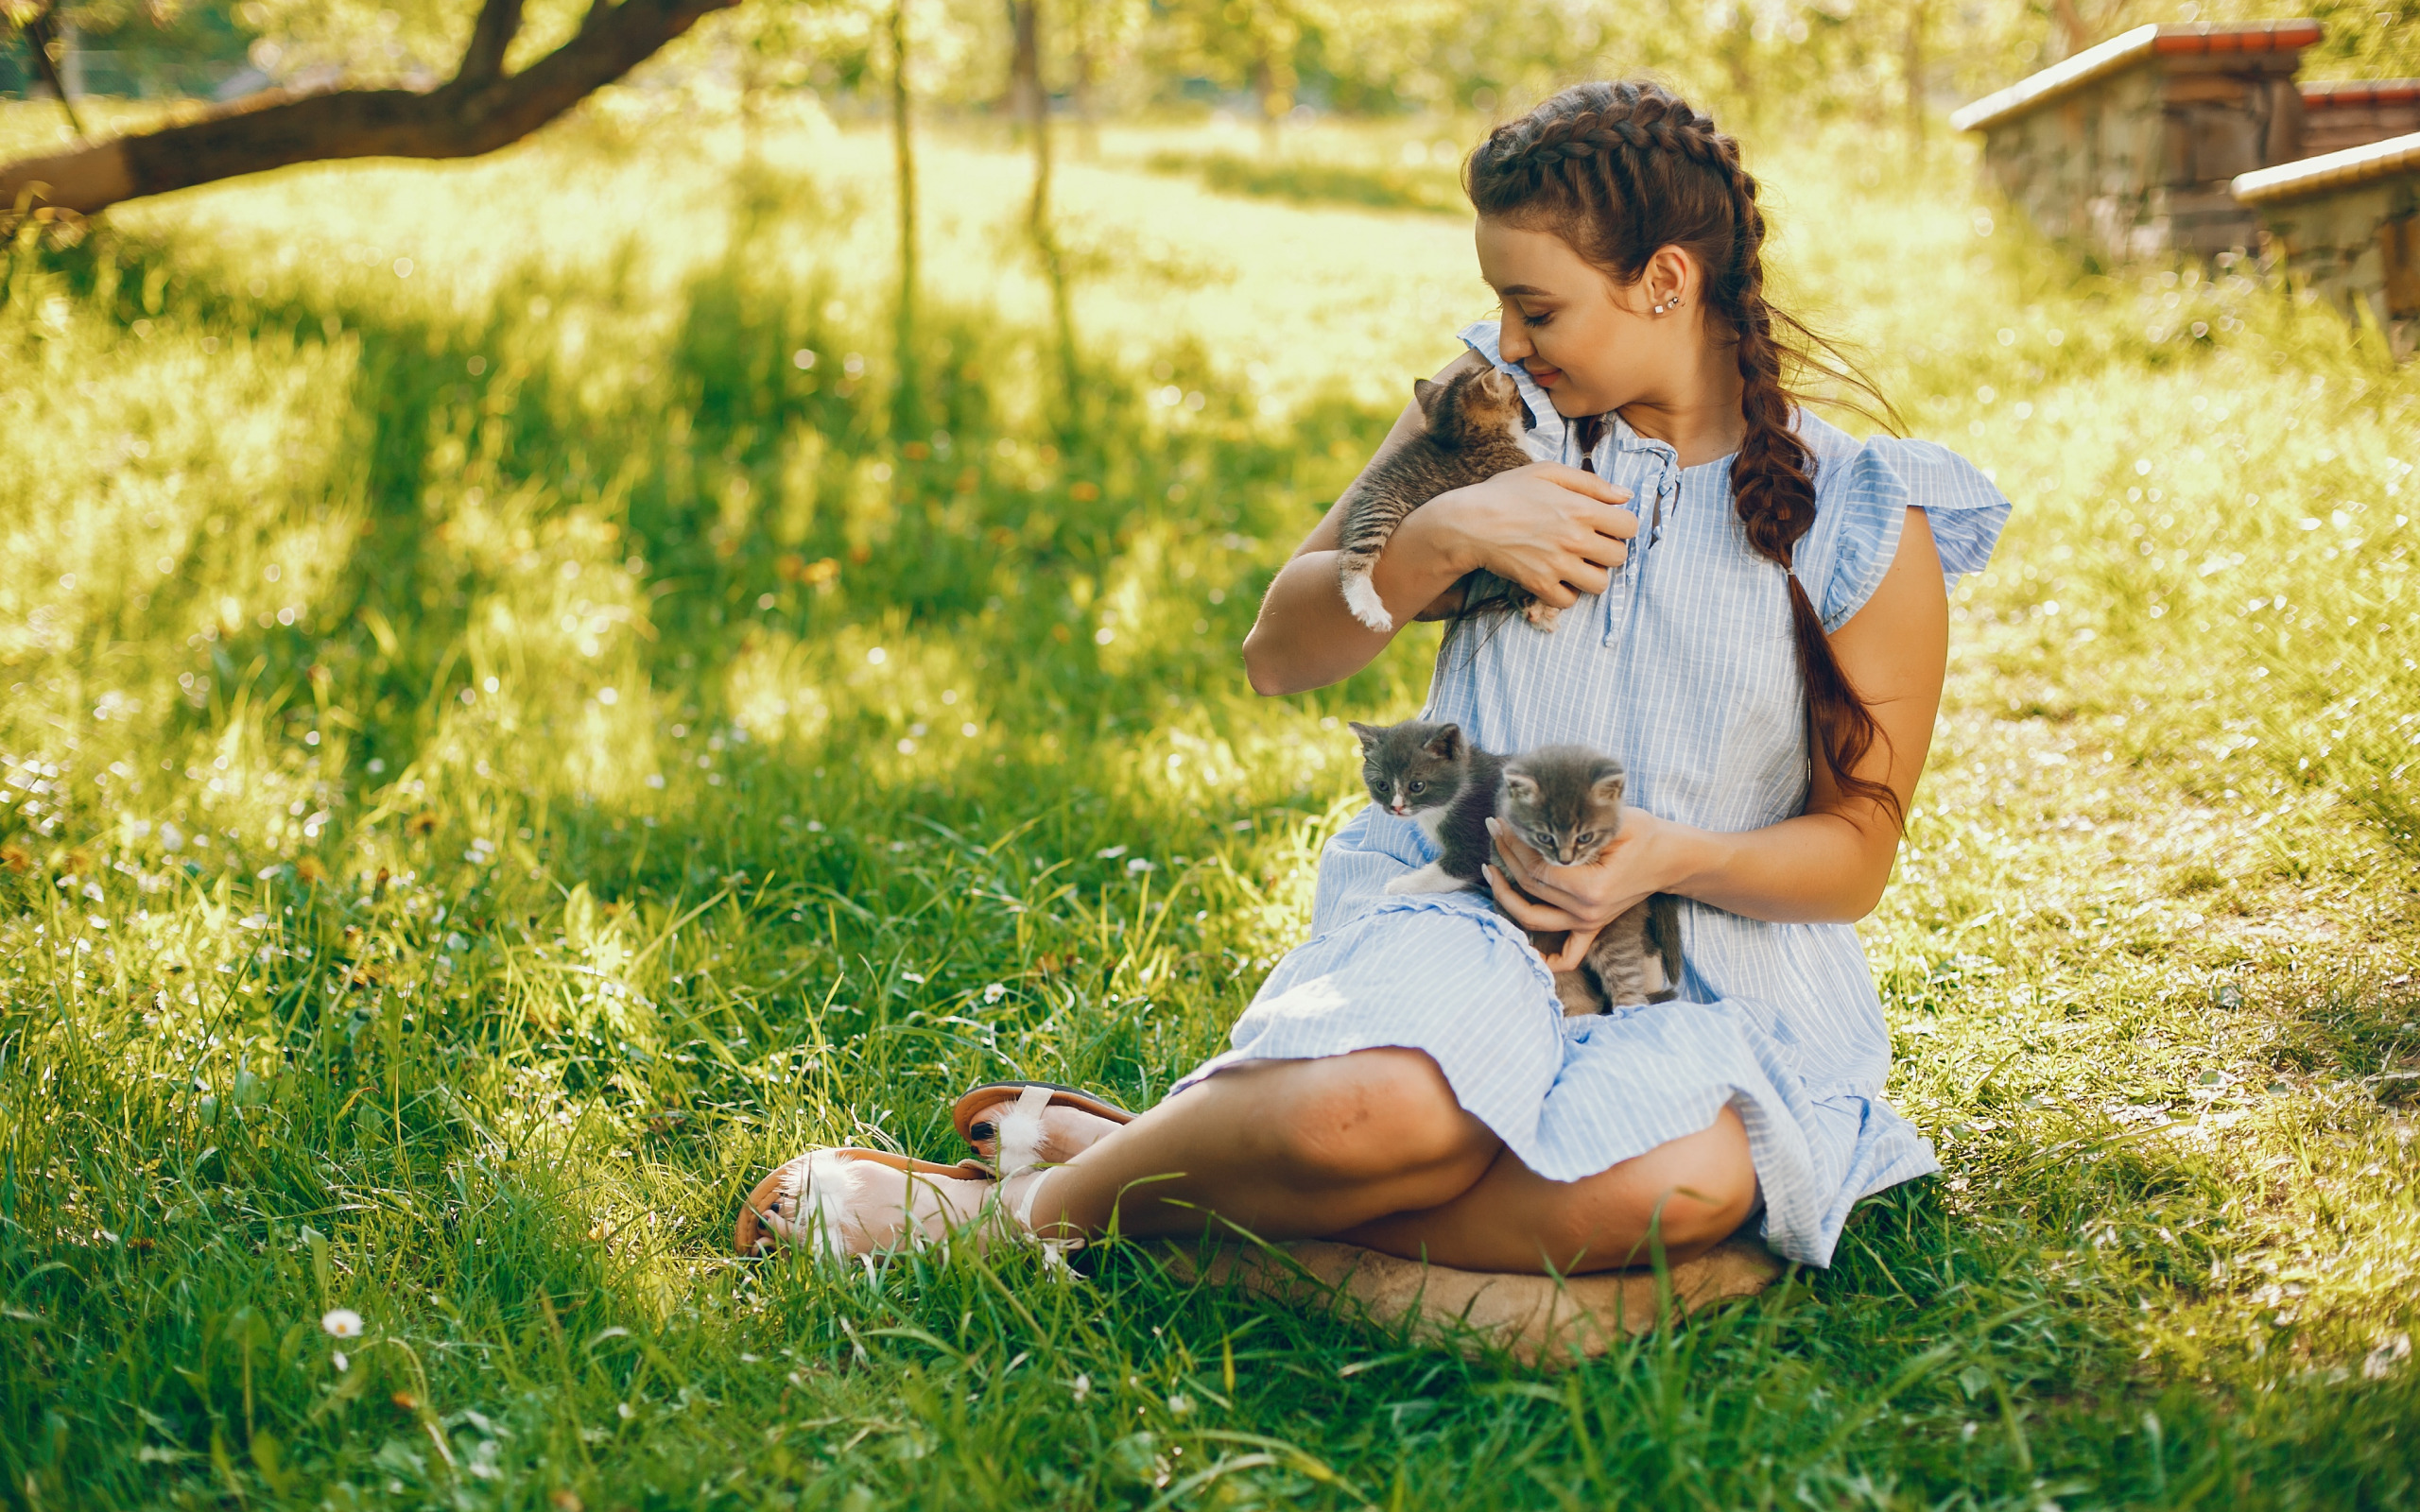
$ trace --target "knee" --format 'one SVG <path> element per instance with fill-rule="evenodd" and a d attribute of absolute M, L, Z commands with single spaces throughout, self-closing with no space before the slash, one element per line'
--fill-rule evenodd
<path fill-rule="evenodd" d="M 1673 1262 L 1690 1259 L 1728 1238 L 1744 1223 L 1755 1205 L 1756 1177 L 1743 1124 L 1726 1108 L 1714 1126 L 1640 1156 L 1582 1185 L 1597 1200 L 1558 1203 L 1549 1214 L 1545 1248 L 1556 1263 L 1589 1269 L 1647 1265 L 1658 1243 Z"/>
<path fill-rule="evenodd" d="M 1487 1160 L 1494 1141 L 1480 1123 L 1461 1109 L 1443 1074 L 1425 1052 L 1381 1048 L 1304 1063 L 1313 1069 L 1257 1132 L 1270 1158 L 1299 1175 L 1322 1181 L 1360 1182 Z"/>

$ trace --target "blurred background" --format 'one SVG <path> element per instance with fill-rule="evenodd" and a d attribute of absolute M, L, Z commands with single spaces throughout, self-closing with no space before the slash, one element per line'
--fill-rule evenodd
<path fill-rule="evenodd" d="M 2326 28 L 2305 66 L 2308 78 L 2406 77 L 2420 71 L 2420 9 L 2408 0 L 1559 0 L 1528 8 L 1342 0 L 1075 0 L 1039 7 L 1013 0 L 908 0 L 914 94 L 951 118 L 1013 117 L 1020 91 L 1038 88 L 1071 120 L 1190 119 L 1216 112 L 1253 122 L 1499 113 L 1575 78 L 1652 70 L 1739 127 L 1844 120 L 1875 129 L 1955 106 L 2143 22 L 2218 24 L 2308 15 Z M 434 84 L 454 71 L 475 7 L 455 0 L 64 0 L 48 10 L 64 43 L 58 67 L 71 94 L 127 98 L 237 98 L 272 85 Z M 888 109 L 883 43 L 891 6 L 801 0 L 750 0 L 675 43 L 632 82 L 733 96 L 735 108 L 817 108 L 844 118 Z M 529 4 L 523 47 L 532 56 L 570 34 L 585 6 L 577 0 Z M 0 96 L 43 90 L 26 41 L 0 45 Z M 38 0 L 10 0 L 30 17 Z"/>

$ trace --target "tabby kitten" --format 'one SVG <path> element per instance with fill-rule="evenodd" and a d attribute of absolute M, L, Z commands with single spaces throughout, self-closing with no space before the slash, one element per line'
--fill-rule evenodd
<path fill-rule="evenodd" d="M 1505 765 L 1498 821 L 1552 863 L 1570 867 L 1593 862 L 1619 833 L 1627 777 L 1621 762 L 1583 746 L 1556 746 L 1533 750 Z M 1610 1005 L 1665 1002 L 1677 997 L 1682 970 L 1678 898 L 1661 893 L 1650 896 L 1603 927 L 1582 963 Z"/>
<path fill-rule="evenodd" d="M 1514 380 L 1492 367 L 1479 367 L 1441 382 L 1415 380 L 1415 398 L 1425 417 L 1425 431 L 1374 460 L 1345 495 L 1339 556 L 1340 583 L 1343 597 L 1357 620 L 1374 630 L 1392 630 L 1394 624 L 1371 581 L 1371 572 L 1387 541 L 1411 512 L 1441 494 L 1531 461 L 1519 443 L 1529 419 Z M 1558 610 L 1538 601 L 1524 589 L 1488 577 L 1487 593 L 1523 606 L 1531 625 L 1551 630 Z M 1465 593 L 1480 592 L 1481 584 L 1469 583 Z"/>

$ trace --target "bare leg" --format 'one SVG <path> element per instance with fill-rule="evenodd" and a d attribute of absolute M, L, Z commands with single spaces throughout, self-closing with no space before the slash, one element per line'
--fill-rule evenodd
<path fill-rule="evenodd" d="M 1335 1237 L 1392 1254 L 1477 1271 L 1575 1273 L 1649 1264 L 1651 1224 L 1656 1227 L 1669 1258 L 1676 1263 L 1696 1256 L 1731 1234 L 1746 1220 L 1754 1205 L 1757 1184 L 1744 1127 L 1737 1114 L 1726 1107 L 1714 1125 L 1576 1182 L 1554 1182 L 1538 1176 L 1504 1151 L 1478 1182 L 1436 1208 L 1398 1212 L 1335 1233 Z"/>
<path fill-rule="evenodd" d="M 1479 1180 L 1501 1146 L 1482 1123 L 1461 1108 L 1436 1062 L 1418 1050 L 1382 1048 L 1315 1059 L 1252 1062 L 1222 1072 L 1098 1140 L 1067 1164 L 1046 1173 L 1032 1211 L 1037 1231 L 1102 1232 L 1112 1225 L 1137 1235 L 1198 1234 L 1219 1220 L 1271 1240 L 1325 1235 L 1392 1213 L 1438 1209 Z"/>

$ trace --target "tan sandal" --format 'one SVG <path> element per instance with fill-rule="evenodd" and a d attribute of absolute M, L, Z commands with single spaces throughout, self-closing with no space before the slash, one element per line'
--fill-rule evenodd
<path fill-rule="evenodd" d="M 1024 1114 L 1037 1120 L 1035 1127 L 1024 1133 L 1028 1141 L 1038 1141 L 1040 1113 L 1048 1107 L 1065 1107 L 1123 1125 L 1132 1123 L 1137 1115 L 1081 1090 L 1061 1084 L 1036 1081 L 1004 1081 L 978 1085 L 961 1095 L 952 1107 L 953 1125 L 977 1155 L 1004 1171 L 1034 1162 L 1032 1143 L 1027 1143 L 1019 1160 L 1004 1163 L 1000 1152 L 1004 1129 L 988 1122 L 976 1123 L 976 1114 L 991 1103 L 1008 1099 L 1018 1106 L 1001 1124 Z M 1032 1095 L 1038 1091 L 1048 1095 L 1037 1104 Z"/>
<path fill-rule="evenodd" d="M 992 1181 L 992 1171 L 972 1160 L 949 1165 L 861 1147 L 822 1147 L 804 1153 L 773 1170 L 756 1185 L 744 1203 L 734 1235 L 735 1249 L 742 1256 L 755 1257 L 779 1245 L 817 1249 L 832 1259 L 850 1256 L 843 1231 L 849 1200 L 857 1187 L 856 1175 L 848 1168 L 861 1160 L 916 1176 Z"/>

